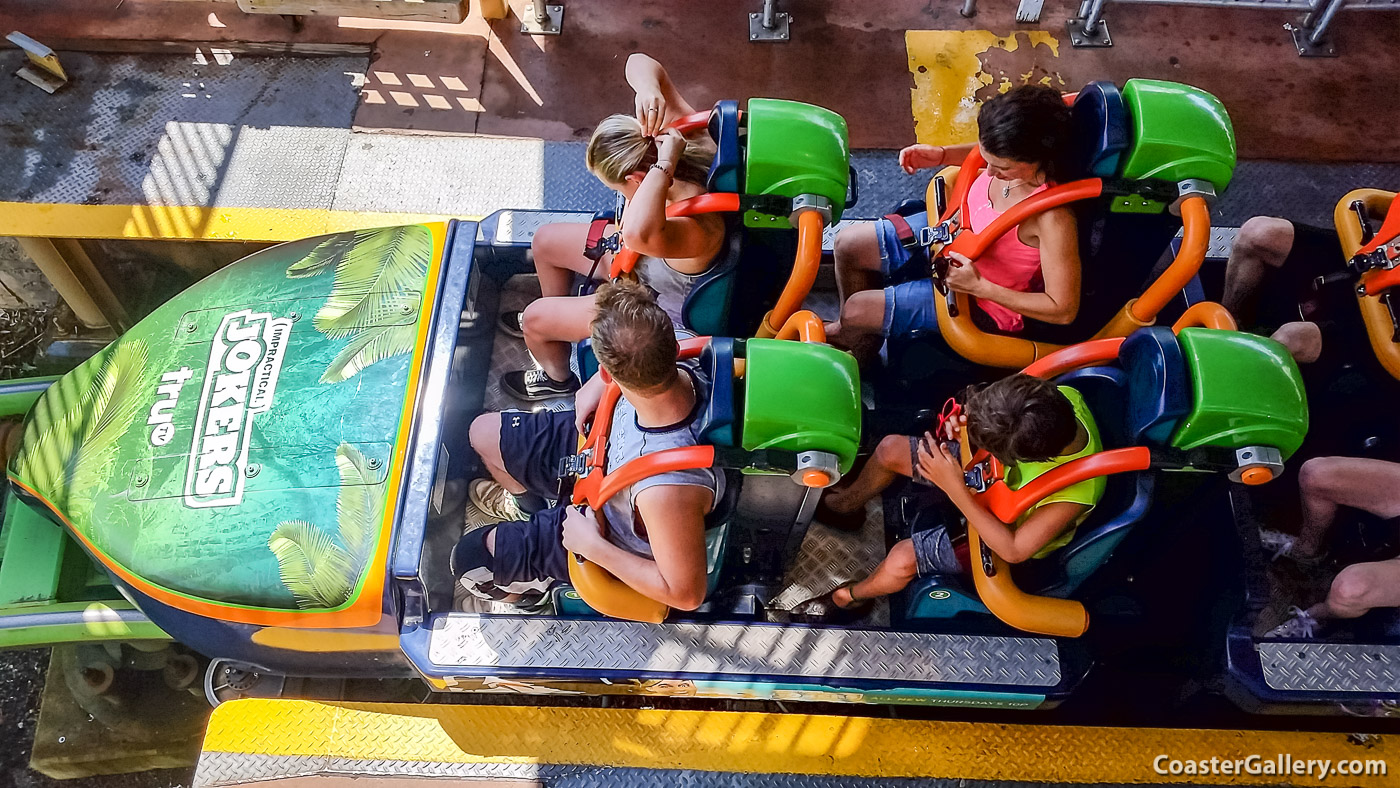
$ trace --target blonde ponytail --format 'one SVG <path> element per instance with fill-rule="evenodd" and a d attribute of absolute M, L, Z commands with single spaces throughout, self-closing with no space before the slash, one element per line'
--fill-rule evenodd
<path fill-rule="evenodd" d="M 622 183 L 629 174 L 649 168 L 657 159 L 654 141 L 644 136 L 641 124 L 634 116 L 615 114 L 606 118 L 598 125 L 589 141 L 586 152 L 586 163 L 589 170 L 596 176 L 610 184 Z M 688 137 L 686 146 L 675 169 L 675 178 L 704 186 L 714 154 L 714 147 L 702 128 L 694 137 Z"/>

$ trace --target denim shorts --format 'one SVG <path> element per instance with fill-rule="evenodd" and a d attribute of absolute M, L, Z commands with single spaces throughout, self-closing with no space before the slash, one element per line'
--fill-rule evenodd
<path fill-rule="evenodd" d="M 916 330 L 937 331 L 937 313 L 934 302 L 935 292 L 928 274 L 929 262 L 926 250 L 921 245 L 909 250 L 901 244 L 893 223 L 882 217 L 875 222 L 877 239 L 881 258 L 881 270 L 886 280 L 893 283 L 884 288 L 884 313 L 882 331 L 886 337 L 906 334 Z M 905 218 L 915 235 L 928 226 L 928 213 L 916 213 Z"/>
<path fill-rule="evenodd" d="M 954 575 L 962 573 L 964 568 L 952 544 L 944 526 L 936 527 L 912 533 L 910 538 L 915 553 L 918 576 L 925 577 L 940 575 Z"/>

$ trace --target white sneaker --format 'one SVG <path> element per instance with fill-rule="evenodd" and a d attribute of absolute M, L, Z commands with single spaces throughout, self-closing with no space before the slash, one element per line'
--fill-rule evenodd
<path fill-rule="evenodd" d="M 521 510 L 514 496 L 491 478 L 473 479 L 468 488 L 468 498 L 471 505 L 486 518 L 499 522 L 523 521 L 528 519 L 528 515 Z"/>
<path fill-rule="evenodd" d="M 1283 638 L 1296 639 L 1313 638 L 1319 626 L 1319 622 L 1306 611 L 1297 607 L 1290 607 L 1290 618 L 1267 633 L 1265 638 Z"/>
<path fill-rule="evenodd" d="M 1272 551 L 1274 561 L 1292 554 L 1297 538 L 1293 535 L 1274 530 L 1261 528 L 1259 533 L 1261 544 L 1265 550 Z"/>

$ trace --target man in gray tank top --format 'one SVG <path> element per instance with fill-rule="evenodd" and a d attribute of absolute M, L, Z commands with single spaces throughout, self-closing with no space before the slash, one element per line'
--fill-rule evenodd
<path fill-rule="evenodd" d="M 563 503 L 520 520 L 473 531 L 462 537 L 452 555 L 452 570 L 469 590 L 481 597 L 527 604 L 538 601 L 551 582 L 567 578 L 570 551 L 605 568 L 635 590 L 670 607 L 689 610 L 703 603 L 706 587 L 704 544 L 705 517 L 723 494 L 724 474 L 713 468 L 663 473 L 637 482 L 614 495 L 599 514 Z M 612 415 L 605 469 L 609 474 L 632 459 L 666 449 L 698 445 L 699 417 L 708 399 L 709 382 L 695 365 L 678 361 L 674 325 L 649 289 L 636 283 L 607 284 L 598 291 L 598 313 L 591 326 L 592 346 L 602 370 L 576 393 L 576 413 L 531 413 L 514 411 L 482 414 L 471 424 L 470 439 L 494 480 L 512 494 L 555 497 L 558 460 L 577 451 L 580 427 L 595 415 L 608 376 L 619 384 L 623 393 Z"/>

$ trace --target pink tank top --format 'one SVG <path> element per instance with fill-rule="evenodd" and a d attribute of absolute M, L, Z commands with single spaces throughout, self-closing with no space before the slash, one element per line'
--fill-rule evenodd
<path fill-rule="evenodd" d="M 1032 292 L 1044 288 L 1040 274 L 1040 251 L 1019 241 L 1017 230 L 1013 228 L 1000 237 L 974 264 L 982 277 L 998 285 L 1020 292 Z M 974 231 L 987 227 L 1002 213 L 994 209 L 989 194 L 992 178 L 984 171 L 974 181 L 970 189 L 967 222 L 968 229 Z M 977 298 L 977 304 L 995 323 L 1000 330 L 1007 332 L 1018 332 L 1024 329 L 1024 316 L 1005 307 L 985 299 Z M 1046 189 L 1047 185 L 1043 184 L 1030 194 L 1035 194 Z"/>

